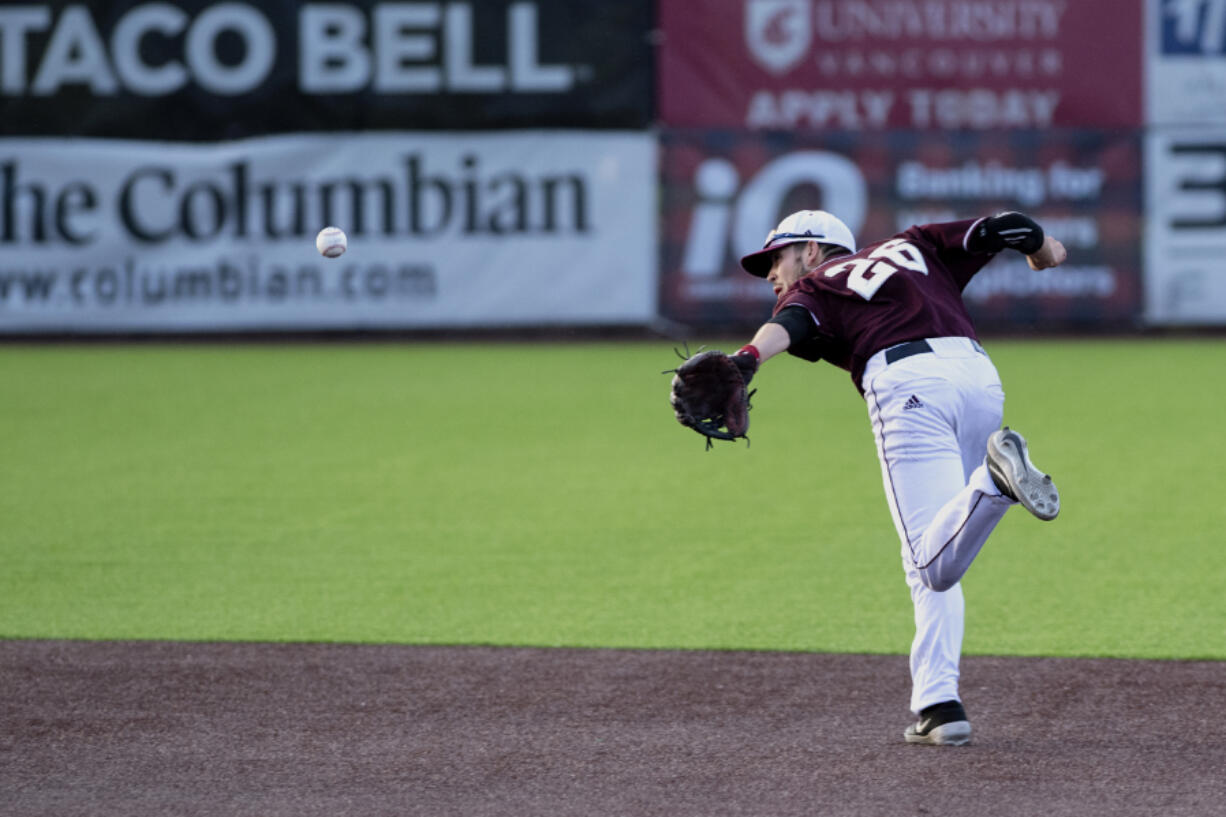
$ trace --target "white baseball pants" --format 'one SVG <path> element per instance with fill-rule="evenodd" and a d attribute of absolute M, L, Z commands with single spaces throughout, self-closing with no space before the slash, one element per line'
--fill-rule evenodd
<path fill-rule="evenodd" d="M 965 338 L 928 338 L 934 352 L 916 354 L 887 365 L 884 350 L 870 360 L 862 380 L 881 465 L 886 498 L 902 544 L 902 561 L 914 608 L 916 631 L 910 658 L 912 682 L 911 710 L 915 712 L 941 701 L 959 700 L 958 681 L 964 622 L 964 601 L 959 581 L 1013 501 L 1001 495 L 985 466 L 987 437 L 1002 425 L 1004 394 L 995 366 L 975 342 Z"/>

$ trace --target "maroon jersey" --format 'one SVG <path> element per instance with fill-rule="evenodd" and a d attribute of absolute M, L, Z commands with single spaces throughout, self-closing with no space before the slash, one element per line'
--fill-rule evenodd
<path fill-rule="evenodd" d="M 811 362 L 823 359 L 850 372 L 858 390 L 866 363 L 876 352 L 899 343 L 925 338 L 954 336 L 978 339 L 960 293 L 971 279 L 995 254 L 971 254 L 964 246 L 965 237 L 978 219 L 914 226 L 889 239 L 863 247 L 853 255 L 838 256 L 809 273 L 780 295 L 774 314 L 789 306 L 805 307 L 817 322 L 813 335 L 802 343 L 793 343 L 788 352 Z"/>

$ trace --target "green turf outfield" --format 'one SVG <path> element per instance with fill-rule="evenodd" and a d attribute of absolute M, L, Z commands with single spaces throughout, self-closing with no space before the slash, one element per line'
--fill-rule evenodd
<path fill-rule="evenodd" d="M 786 358 L 770 362 L 758 378 L 751 443 L 704 452 L 700 437 L 673 423 L 662 369 L 675 365 L 670 344 L 422 344 L 361 345 L 0 347 L 6 455 L 0 478 L 0 637 L 292 640 L 906 652 L 911 634 L 910 611 L 864 407 L 843 372 Z M 1011 512 L 966 578 L 969 653 L 1226 658 L 1226 483 L 1221 456 L 1226 447 L 1226 341 L 1205 340 L 989 342 L 1008 394 L 1006 420 L 1029 436 L 1035 460 L 1057 477 L 1065 507 L 1059 520 L 1046 526 L 1020 511 Z"/>

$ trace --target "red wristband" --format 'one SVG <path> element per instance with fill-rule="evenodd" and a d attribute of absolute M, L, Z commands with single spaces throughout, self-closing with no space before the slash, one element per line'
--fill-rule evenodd
<path fill-rule="evenodd" d="M 742 354 L 751 354 L 759 365 L 761 361 L 761 354 L 757 347 L 752 344 L 747 344 L 740 348 L 735 354 L 739 355 Z"/>

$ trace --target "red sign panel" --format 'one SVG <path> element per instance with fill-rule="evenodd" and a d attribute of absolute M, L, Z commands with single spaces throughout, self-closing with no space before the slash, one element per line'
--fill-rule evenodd
<path fill-rule="evenodd" d="M 775 299 L 771 286 L 741 270 L 738 257 L 757 248 L 782 217 L 798 209 L 828 209 L 847 223 L 861 244 L 889 237 L 909 226 L 988 215 L 1006 208 L 1031 214 L 1069 248 L 1068 262 L 1055 269 L 1034 272 L 1019 254 L 1005 251 L 974 278 L 963 296 L 981 329 L 1129 329 L 1140 321 L 1141 295 L 1140 252 L 1141 214 L 1140 141 L 1136 132 L 1072 130 L 943 134 L 928 132 L 769 135 L 727 131 L 667 130 L 662 135 L 663 178 L 660 312 L 668 320 L 707 330 L 742 330 L 754 328 L 769 316 Z"/>
<path fill-rule="evenodd" d="M 659 103 L 662 122 L 675 127 L 713 127 L 800 131 L 911 129 L 968 130 L 1063 127 L 1136 127 L 1142 125 L 1143 0 L 660 0 L 659 15 L 664 38 L 659 54 Z"/>

